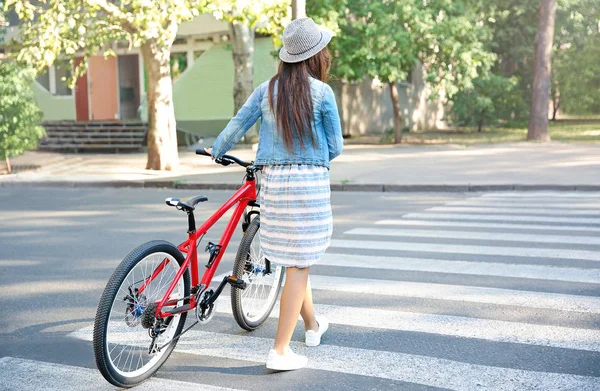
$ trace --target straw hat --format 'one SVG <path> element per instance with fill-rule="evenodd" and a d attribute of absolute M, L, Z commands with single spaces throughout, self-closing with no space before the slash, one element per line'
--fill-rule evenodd
<path fill-rule="evenodd" d="M 283 35 L 283 40 L 284 44 L 279 53 L 280 59 L 284 62 L 291 63 L 295 63 L 303 61 L 315 55 L 328 45 L 331 39 L 331 35 L 328 31 L 319 28 L 311 18 L 301 18 L 292 21 L 285 29 Z"/>

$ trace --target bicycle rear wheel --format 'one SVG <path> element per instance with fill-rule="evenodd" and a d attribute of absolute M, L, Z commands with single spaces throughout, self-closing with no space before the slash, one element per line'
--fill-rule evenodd
<path fill-rule="evenodd" d="M 271 272 L 267 274 L 266 260 L 261 249 L 259 232 L 260 224 L 260 216 L 256 216 L 250 224 L 240 244 L 234 264 L 233 276 L 246 282 L 247 286 L 244 290 L 231 288 L 231 301 L 234 318 L 240 327 L 250 331 L 259 327 L 269 316 L 275 304 L 280 291 L 284 275 L 284 268 L 280 266 L 271 268 Z"/>
<path fill-rule="evenodd" d="M 96 361 L 98 368 L 107 381 L 119 387 L 130 387 L 138 384 L 154 374 L 168 358 L 176 344 L 176 340 L 158 352 L 150 352 L 153 335 L 158 347 L 162 346 L 180 333 L 185 323 L 187 312 L 168 317 L 162 325 L 155 323 L 156 302 L 162 299 L 184 261 L 182 253 L 171 243 L 164 241 L 153 241 L 144 244 L 133 250 L 121 263 L 110 278 L 100 300 L 94 324 L 93 344 Z M 189 270 L 186 270 L 177 283 L 169 299 L 180 299 L 175 307 L 183 305 L 183 298 L 190 294 L 190 283 Z"/>

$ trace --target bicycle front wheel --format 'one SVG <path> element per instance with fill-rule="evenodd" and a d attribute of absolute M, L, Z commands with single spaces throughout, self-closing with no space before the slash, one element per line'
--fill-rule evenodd
<path fill-rule="evenodd" d="M 144 244 L 133 250 L 121 263 L 110 278 L 100 300 L 94 324 L 93 343 L 95 357 L 98 368 L 107 381 L 116 386 L 123 387 L 130 387 L 138 384 L 154 374 L 162 365 L 172 352 L 177 342 L 172 338 L 180 333 L 185 323 L 186 313 L 177 314 L 168 318 L 162 323 L 155 323 L 157 304 L 164 296 L 184 261 L 182 253 L 171 243 L 164 241 L 153 241 Z M 190 294 L 190 272 L 186 270 L 178 281 L 169 299 L 177 301 L 177 305 L 164 308 L 171 309 L 183 305 L 185 297 Z M 157 346 L 162 346 L 172 340 L 172 342 L 159 351 L 150 351 L 153 339 Z"/>
<path fill-rule="evenodd" d="M 261 248 L 259 231 L 260 227 L 260 216 L 256 216 L 250 224 L 240 244 L 233 267 L 233 276 L 246 282 L 246 289 L 242 290 L 235 288 L 231 288 L 231 301 L 234 318 L 240 327 L 250 331 L 259 327 L 269 316 L 275 304 L 281 288 L 284 274 L 284 267 L 272 267 L 269 274 L 267 270 L 266 260 Z"/>

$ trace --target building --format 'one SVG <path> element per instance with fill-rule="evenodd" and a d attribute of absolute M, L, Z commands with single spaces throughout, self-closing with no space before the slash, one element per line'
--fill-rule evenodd
<path fill-rule="evenodd" d="M 174 104 L 178 129 L 204 136 L 215 136 L 221 131 L 233 113 L 233 64 L 228 37 L 229 32 L 227 23 L 217 20 L 210 15 L 201 15 L 192 21 L 181 24 L 172 49 L 172 65 Z M 49 68 L 48 72 L 38 77 L 34 87 L 36 99 L 43 112 L 45 121 L 59 121 L 64 120 L 87 121 L 115 120 L 126 121 L 144 119 L 145 95 L 145 82 L 143 60 L 138 48 L 128 48 L 125 44 L 115 43 L 113 47 L 117 57 L 95 56 L 90 58 L 87 65 L 87 73 L 77 81 L 74 90 L 69 89 L 64 80 L 71 72 L 68 65 L 58 63 Z M 393 126 L 392 107 L 388 89 L 370 80 L 355 84 L 333 83 L 337 96 L 345 134 L 380 134 Z M 399 83 L 401 105 L 407 126 L 414 128 L 429 128 L 442 126 L 443 109 L 440 104 L 428 102 L 425 98 L 427 91 L 418 71 L 413 74 L 413 83 Z M 254 66 L 254 85 L 258 85 L 272 76 L 276 69 L 278 59 L 274 57 L 272 40 L 268 37 L 257 37 L 255 41 Z M 18 28 L 13 17 L 12 26 L 0 31 L 0 47 L 15 36 Z"/>

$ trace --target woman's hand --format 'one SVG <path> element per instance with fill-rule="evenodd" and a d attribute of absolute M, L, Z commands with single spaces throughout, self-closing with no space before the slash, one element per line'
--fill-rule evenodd
<path fill-rule="evenodd" d="M 212 148 L 204 148 L 204 151 L 212 155 Z M 211 156 L 212 160 L 214 160 L 214 156 Z"/>

